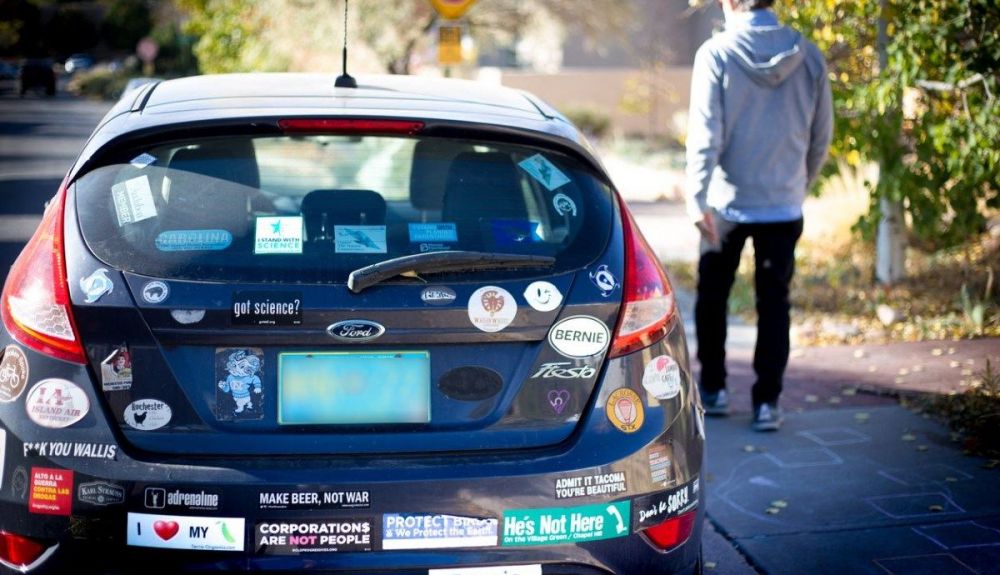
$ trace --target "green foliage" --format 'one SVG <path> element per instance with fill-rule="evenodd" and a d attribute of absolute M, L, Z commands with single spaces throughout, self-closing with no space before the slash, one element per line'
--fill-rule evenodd
<path fill-rule="evenodd" d="M 123 71 L 112 71 L 103 67 L 98 67 L 90 70 L 83 71 L 75 75 L 71 81 L 68 88 L 73 93 L 93 99 L 115 100 L 120 96 L 131 75 Z"/>
<path fill-rule="evenodd" d="M 609 114 L 598 109 L 587 107 L 576 107 L 567 109 L 562 111 L 564 115 L 582 131 L 590 137 L 601 139 L 608 135 L 611 125 L 611 119 Z"/>
<path fill-rule="evenodd" d="M 904 202 L 913 224 L 912 230 L 925 244 L 938 248 L 962 243 L 984 226 L 984 207 L 1000 208 L 1000 122 L 1000 42 L 1000 9 L 994 0 L 820 0 L 803 3 L 778 3 L 784 20 L 806 33 L 828 57 L 837 115 L 837 131 L 832 153 L 853 165 L 871 160 L 882 167 L 878 183 L 871 183 L 872 209 L 860 228 L 870 233 L 878 220 L 877 199 L 883 196 Z M 880 18 L 885 30 L 885 62 L 879 62 L 878 37 Z"/>
<path fill-rule="evenodd" d="M 960 394 L 935 397 L 928 400 L 925 405 L 931 412 L 944 417 L 952 428 L 964 436 L 964 446 L 969 453 L 996 457 L 1000 456 L 1000 374 L 987 359 L 985 368 L 972 379 L 967 390 Z"/>
<path fill-rule="evenodd" d="M 102 35 L 104 40 L 110 48 L 130 51 L 134 50 L 139 40 L 150 32 L 152 25 L 149 8 L 145 0 L 106 0 L 107 10 L 102 26 Z"/>

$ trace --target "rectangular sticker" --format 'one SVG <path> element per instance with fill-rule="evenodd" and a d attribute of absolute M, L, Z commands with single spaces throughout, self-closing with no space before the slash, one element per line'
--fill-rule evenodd
<path fill-rule="evenodd" d="M 101 362 L 101 373 L 102 389 L 105 391 L 126 391 L 130 389 L 133 381 L 132 372 L 132 362 L 129 350 L 126 346 L 120 346 L 106 358 Z"/>
<path fill-rule="evenodd" d="M 69 516 L 72 508 L 73 486 L 74 472 L 70 470 L 49 468 L 32 467 L 30 478 L 30 488 L 28 506 L 30 513 Z"/>
<path fill-rule="evenodd" d="M 120 504 L 124 502 L 125 498 L 125 491 L 123 487 L 119 485 L 103 481 L 93 481 L 95 482 L 81 483 L 78 488 L 78 499 L 82 502 L 97 506 L 104 506 Z"/>
<path fill-rule="evenodd" d="M 143 493 L 143 504 L 145 508 L 156 510 L 181 511 L 217 511 L 220 504 L 221 494 L 210 490 L 171 488 L 170 490 L 160 487 L 146 487 Z"/>
<path fill-rule="evenodd" d="M 159 233 L 155 240 L 156 247 L 159 251 L 168 252 L 193 251 L 214 251 L 225 250 L 232 244 L 233 236 L 229 231 L 221 229 L 198 229 L 194 230 L 169 230 Z"/>
<path fill-rule="evenodd" d="M 533 565 L 508 565 L 492 567 L 476 567 L 472 568 L 468 567 L 441 569 L 430 569 L 427 575 L 542 575 L 542 569 L 540 564 Z"/>
<path fill-rule="evenodd" d="M 128 546 L 213 551 L 244 551 L 245 520 L 241 518 L 219 517 L 196 517 L 169 515 L 159 515 L 128 512 L 127 541 Z"/>
<path fill-rule="evenodd" d="M 259 420 L 263 418 L 263 405 L 265 397 L 261 378 L 263 366 L 263 351 L 259 348 L 217 348 L 215 360 L 216 400 L 216 418 L 221 421 Z"/>
<path fill-rule="evenodd" d="M 357 509 L 370 507 L 370 492 L 366 490 L 331 490 L 322 489 L 313 491 L 296 490 L 280 491 L 263 491 L 259 493 L 259 509 L 277 509 L 281 510 L 294 509 L 316 510 L 321 509 Z"/>
<path fill-rule="evenodd" d="M 521 168 L 550 191 L 554 190 L 570 182 L 570 179 L 545 157 L 538 153 L 518 163 Z"/>
<path fill-rule="evenodd" d="M 156 157 L 147 153 L 143 153 L 131 159 L 130 163 L 132 166 L 140 169 L 152 164 L 156 161 Z"/>
<path fill-rule="evenodd" d="M 581 542 L 623 537 L 629 534 L 630 516 L 630 506 L 628 501 L 605 503 L 577 507 L 510 510 L 504 510 L 502 546 L 531 546 Z"/>
<path fill-rule="evenodd" d="M 627 489 L 625 471 L 559 478 L 555 482 L 555 495 L 557 499 L 563 499 L 587 496 L 603 496 L 624 493 Z"/>
<path fill-rule="evenodd" d="M 498 521 L 494 518 L 476 518 L 448 515 L 414 514 L 384 514 L 383 519 L 383 550 L 459 548 L 468 547 L 495 547 L 498 542 Z"/>
<path fill-rule="evenodd" d="M 303 221 L 301 216 L 274 217 L 273 216 L 257 217 L 255 225 L 255 242 L 254 253 L 259 255 L 266 254 L 301 254 L 303 247 Z"/>
<path fill-rule="evenodd" d="M 23 454 L 24 458 L 33 457 L 43 457 L 47 458 L 58 457 L 69 457 L 91 459 L 100 459 L 115 460 L 118 446 L 113 444 L 76 442 L 23 442 Z"/>
<path fill-rule="evenodd" d="M 457 228 L 455 223 L 450 223 L 443 222 L 439 223 L 408 223 L 410 243 L 425 242 L 458 242 Z"/>
<path fill-rule="evenodd" d="M 671 462 L 670 453 L 667 446 L 660 445 L 653 445 L 647 448 L 651 481 L 655 483 L 665 483 L 673 478 L 673 472 Z"/>
<path fill-rule="evenodd" d="M 280 326 L 301 325 L 303 318 L 301 292 L 269 291 L 243 291 L 234 293 L 231 320 L 232 325 L 239 326 Z"/>
<path fill-rule="evenodd" d="M 255 552 L 260 555 L 293 555 L 315 553 L 372 551 L 374 547 L 373 542 L 373 520 L 369 518 L 338 518 L 323 520 L 309 519 L 261 522 L 257 524 L 254 530 Z"/>
<path fill-rule="evenodd" d="M 3 487 L 3 478 L 5 475 L 5 464 L 6 442 L 6 429 L 0 429 L 0 491 Z"/>
<path fill-rule="evenodd" d="M 637 530 L 655 525 L 673 517 L 683 514 L 697 507 L 699 499 L 698 491 L 700 479 L 696 478 L 690 482 L 670 490 L 635 498 L 632 505 L 635 510 L 634 523 L 633 529 Z"/>
<path fill-rule="evenodd" d="M 113 185 L 111 189 L 112 197 L 116 210 L 119 227 L 158 216 L 148 178 L 145 174 Z"/>
<path fill-rule="evenodd" d="M 386 226 L 359 226 L 335 226 L 335 253 L 387 253 Z"/>

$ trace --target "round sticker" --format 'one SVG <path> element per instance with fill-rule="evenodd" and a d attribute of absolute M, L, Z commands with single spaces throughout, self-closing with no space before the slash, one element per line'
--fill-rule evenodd
<path fill-rule="evenodd" d="M 504 329 L 514 320 L 517 310 L 517 304 L 512 294 L 502 288 L 494 286 L 487 286 L 478 289 L 472 294 L 468 303 L 468 314 L 471 322 L 479 329 L 485 332 L 498 332 Z"/>
<path fill-rule="evenodd" d="M 562 193 L 558 193 L 553 198 L 553 205 L 557 213 L 562 216 L 571 215 L 575 217 L 577 214 L 577 207 L 574 201 L 568 196 Z"/>
<path fill-rule="evenodd" d="M 606 413 L 609 420 L 616 428 L 625 433 L 632 433 L 640 429 L 644 420 L 644 410 L 639 395 L 630 388 L 619 388 L 610 395 L 606 404 Z"/>
<path fill-rule="evenodd" d="M 425 287 L 421 293 L 421 298 L 423 302 L 432 305 L 447 305 L 452 303 L 457 298 L 455 291 L 450 288 L 442 286 Z"/>
<path fill-rule="evenodd" d="M 562 302 L 563 298 L 557 287 L 548 282 L 542 281 L 537 281 L 530 284 L 526 289 L 524 293 L 525 300 L 534 309 L 541 312 L 547 312 L 552 311 L 558 308 Z"/>
<path fill-rule="evenodd" d="M 28 361 L 22 350 L 16 346 L 10 345 L 5 349 L 0 362 L 0 402 L 8 403 L 18 399 L 25 389 L 29 374 Z"/>
<path fill-rule="evenodd" d="M 38 425 L 50 428 L 65 428 L 79 421 L 88 413 L 90 405 L 88 397 L 82 388 L 67 380 L 53 378 L 43 380 L 35 384 L 27 394 L 25 405 L 28 417 Z"/>
<path fill-rule="evenodd" d="M 180 324 L 188 325 L 198 323 L 204 318 L 207 310 L 171 310 L 171 317 Z"/>
<path fill-rule="evenodd" d="M 170 420 L 172 416 L 171 408 L 165 402 L 155 399 L 142 399 L 133 402 L 126 407 L 123 416 L 126 424 L 135 429 L 146 431 L 158 429 L 167 424 Z"/>
<path fill-rule="evenodd" d="M 588 316 L 574 316 L 562 320 L 554 325 L 550 330 L 548 338 L 550 345 L 557 351 L 564 356 L 577 359 L 595 356 L 605 351 L 610 343 L 610 331 L 604 323 L 595 318 Z"/>
<path fill-rule="evenodd" d="M 160 303 L 167 299 L 169 292 L 169 287 L 164 281 L 155 280 L 146 283 L 142 289 L 142 297 L 147 303 L 154 304 Z"/>
<path fill-rule="evenodd" d="M 646 365 L 642 380 L 643 387 L 657 399 L 671 399 L 679 394 L 681 387 L 681 377 L 679 365 L 670 357 L 666 355 L 662 355 L 655 358 Z"/>
<path fill-rule="evenodd" d="M 594 271 L 589 274 L 590 278 L 594 284 L 600 290 L 602 297 L 609 297 L 620 285 L 617 279 L 611 272 L 607 265 L 601 265 Z"/>

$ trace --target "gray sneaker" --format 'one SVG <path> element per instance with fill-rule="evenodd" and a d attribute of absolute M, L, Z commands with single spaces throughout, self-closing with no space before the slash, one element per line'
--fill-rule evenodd
<path fill-rule="evenodd" d="M 764 403 L 754 408 L 754 416 L 752 426 L 755 431 L 777 431 L 780 427 L 782 423 L 782 418 L 780 409 L 776 405 Z"/>
<path fill-rule="evenodd" d="M 714 393 L 701 393 L 702 404 L 705 410 L 705 414 L 711 416 L 727 416 L 729 411 L 728 398 L 726 390 L 724 389 Z"/>

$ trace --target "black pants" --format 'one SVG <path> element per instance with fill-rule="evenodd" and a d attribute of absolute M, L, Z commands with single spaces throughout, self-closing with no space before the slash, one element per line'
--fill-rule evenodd
<path fill-rule="evenodd" d="M 716 217 L 721 249 L 709 250 L 704 241 L 700 260 L 695 319 L 698 342 L 698 357 L 701 364 L 701 385 L 704 392 L 711 393 L 724 389 L 726 384 L 725 351 L 727 324 L 728 299 L 740 261 L 740 256 L 747 238 L 752 238 L 754 248 L 756 307 L 758 315 L 758 332 L 753 364 L 758 379 L 752 389 L 752 400 L 755 407 L 763 403 L 776 404 L 782 389 L 782 379 L 788 361 L 790 320 L 789 286 L 794 270 L 794 250 L 803 228 L 802 219 L 789 222 L 746 224 L 731 223 Z"/>

